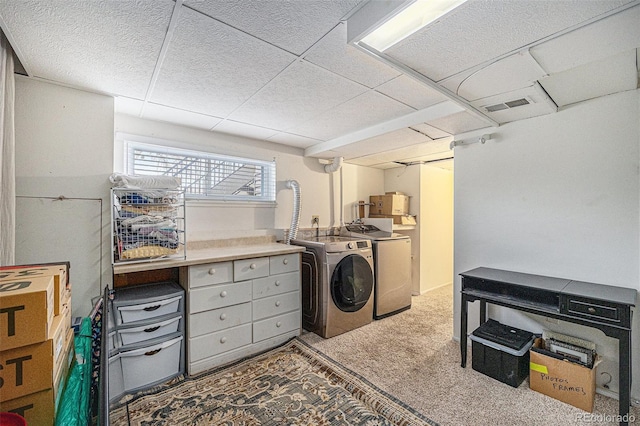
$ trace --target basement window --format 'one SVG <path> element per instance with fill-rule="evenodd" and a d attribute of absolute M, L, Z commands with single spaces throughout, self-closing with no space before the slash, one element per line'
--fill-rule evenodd
<path fill-rule="evenodd" d="M 182 149 L 136 142 L 125 141 L 125 168 L 128 174 L 137 175 L 163 175 L 181 178 L 181 189 L 185 191 L 185 199 L 190 200 L 233 201 L 243 202 L 275 203 L 276 172 L 275 161 L 265 161 L 221 155 L 207 152 Z"/>

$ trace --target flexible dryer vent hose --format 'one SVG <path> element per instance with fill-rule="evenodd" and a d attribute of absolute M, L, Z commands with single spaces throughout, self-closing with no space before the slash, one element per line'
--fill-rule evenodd
<path fill-rule="evenodd" d="M 291 240 L 297 238 L 297 233 L 299 225 L 299 221 L 301 204 L 301 199 L 300 188 L 299 183 L 295 180 L 287 180 L 287 188 L 293 189 L 293 209 L 291 223 L 286 242 L 289 246 Z"/>

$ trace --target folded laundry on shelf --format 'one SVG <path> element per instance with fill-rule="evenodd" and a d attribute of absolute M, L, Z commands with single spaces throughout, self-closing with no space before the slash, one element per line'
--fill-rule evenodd
<path fill-rule="evenodd" d="M 118 173 L 114 173 L 109 177 L 114 187 L 133 189 L 178 189 L 182 181 L 179 177 L 167 176 L 151 176 L 129 175 Z"/>

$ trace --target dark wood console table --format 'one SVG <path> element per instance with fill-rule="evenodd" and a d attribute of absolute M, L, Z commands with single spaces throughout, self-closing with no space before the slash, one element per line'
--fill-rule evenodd
<path fill-rule="evenodd" d="M 631 308 L 635 306 L 637 291 L 632 289 L 508 271 L 481 267 L 462 273 L 460 346 L 461 352 L 461 366 L 466 367 L 467 349 L 467 336 L 468 302 L 480 301 L 480 324 L 487 320 L 486 304 L 489 303 L 599 329 L 608 336 L 618 339 L 619 345 L 619 413 L 622 419 L 627 419 L 630 405 L 631 375 L 631 334 L 632 312 Z"/>

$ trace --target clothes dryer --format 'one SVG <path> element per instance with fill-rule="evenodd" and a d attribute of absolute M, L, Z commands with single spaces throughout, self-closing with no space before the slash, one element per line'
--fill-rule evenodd
<path fill-rule="evenodd" d="M 396 314 L 405 310 L 410 309 L 412 300 L 411 247 L 411 239 L 406 235 L 383 231 L 372 225 L 356 223 L 348 224 L 341 229 L 341 235 L 353 238 L 368 239 L 373 243 L 373 248 L 375 268 L 375 277 L 376 285 L 374 293 L 374 319 L 381 319 Z"/>
<path fill-rule="evenodd" d="M 302 303 L 303 327 L 325 338 L 329 338 L 371 323 L 373 318 L 374 262 L 371 241 L 339 237 L 317 237 L 306 240 L 300 239 L 292 240 L 291 244 L 300 245 L 306 248 L 302 255 Z"/>

